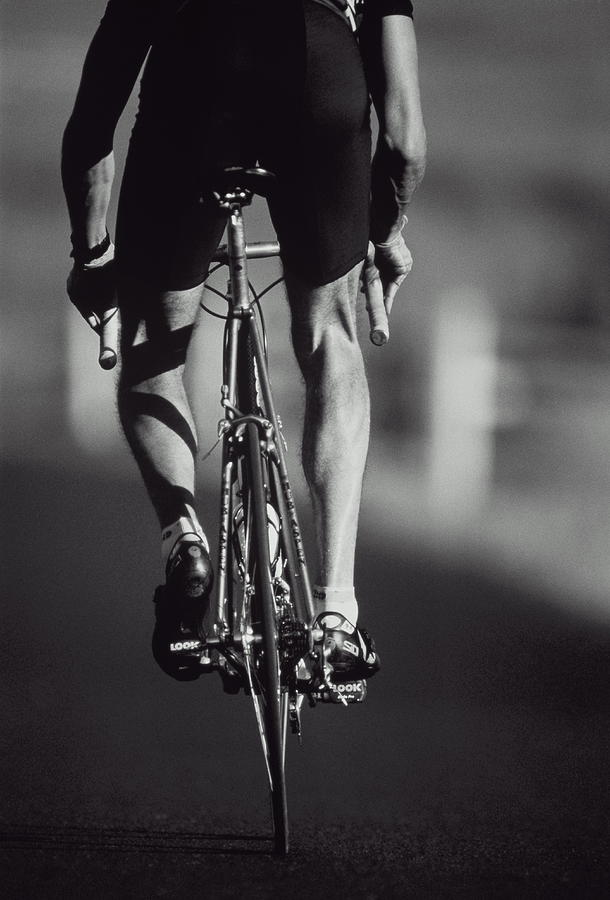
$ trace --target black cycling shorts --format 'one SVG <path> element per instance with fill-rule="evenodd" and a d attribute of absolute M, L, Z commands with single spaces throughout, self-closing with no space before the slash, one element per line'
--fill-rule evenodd
<path fill-rule="evenodd" d="M 328 283 L 345 274 L 366 255 L 369 228 L 370 154 L 369 97 L 357 41 L 345 21 L 322 4 L 306 0 L 225 0 L 221 3 L 189 3 L 153 44 L 142 79 L 138 113 L 131 139 L 120 196 L 116 240 L 118 269 L 128 283 L 146 284 L 157 290 L 184 290 L 204 281 L 210 258 L 221 236 L 224 220 L 209 193 L 216 170 L 229 165 L 259 165 L 276 173 L 277 183 L 268 206 L 281 245 L 283 264 L 312 286 Z"/>

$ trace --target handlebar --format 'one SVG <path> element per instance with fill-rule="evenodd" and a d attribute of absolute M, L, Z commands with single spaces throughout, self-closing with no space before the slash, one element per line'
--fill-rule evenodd
<path fill-rule="evenodd" d="M 117 360 L 118 328 L 119 320 L 117 307 L 106 312 L 104 319 L 95 328 L 99 335 L 99 348 L 98 363 L 104 370 L 111 370 L 116 366 Z M 389 341 L 389 331 L 388 314 L 382 297 L 373 292 L 373 296 L 367 296 L 366 307 L 368 313 L 370 325 L 370 341 L 377 346 L 383 346 Z M 280 247 L 277 241 L 248 243 L 246 247 L 246 258 L 251 259 L 258 259 L 276 257 L 280 255 Z M 228 263 L 228 248 L 226 242 L 218 247 L 212 258 L 211 262 Z"/>
<path fill-rule="evenodd" d="M 117 307 L 107 311 L 96 329 L 99 335 L 99 352 L 98 361 L 100 366 L 105 370 L 109 370 L 115 367 L 117 362 L 118 329 L 119 319 Z"/>
<path fill-rule="evenodd" d="M 371 296 L 367 296 L 366 307 L 369 316 L 370 328 L 370 340 L 376 346 L 383 346 L 389 341 L 389 326 L 388 315 L 383 296 L 375 294 Z"/>

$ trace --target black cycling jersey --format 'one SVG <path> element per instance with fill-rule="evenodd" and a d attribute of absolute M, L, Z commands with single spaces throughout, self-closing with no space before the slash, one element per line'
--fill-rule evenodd
<path fill-rule="evenodd" d="M 71 165 L 87 168 L 111 151 L 115 128 L 130 95 L 147 54 L 154 41 L 161 37 L 171 18 L 195 0 L 109 0 L 103 17 L 88 51 L 73 114 L 65 133 L 63 151 Z M 366 22 L 394 13 L 413 17 L 412 0 L 364 0 L 362 14 Z M 348 0 L 315 0 L 336 11 Z"/>

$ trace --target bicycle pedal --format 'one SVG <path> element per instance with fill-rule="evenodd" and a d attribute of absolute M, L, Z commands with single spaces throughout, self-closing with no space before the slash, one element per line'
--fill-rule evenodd
<path fill-rule="evenodd" d="M 358 680 L 338 683 L 329 682 L 325 685 L 321 685 L 316 691 L 312 692 L 312 696 L 317 702 L 347 705 L 363 702 L 367 694 L 367 682 L 363 679 Z"/>
<path fill-rule="evenodd" d="M 218 665 L 204 649 L 201 654 L 199 662 L 201 669 L 202 673 L 207 673 L 215 671 L 218 667 Z"/>

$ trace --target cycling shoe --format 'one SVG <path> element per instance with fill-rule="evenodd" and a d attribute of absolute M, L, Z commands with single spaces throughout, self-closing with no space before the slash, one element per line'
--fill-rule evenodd
<path fill-rule="evenodd" d="M 166 585 L 157 588 L 154 596 L 156 620 L 152 640 L 152 649 L 155 660 L 165 673 L 180 681 L 196 680 L 203 671 L 200 661 L 205 639 L 203 623 L 213 582 L 213 574 L 209 555 L 202 543 L 183 541 L 169 560 L 166 572 Z"/>
<path fill-rule="evenodd" d="M 372 677 L 380 668 L 380 659 L 373 640 L 366 630 L 351 624 L 340 612 L 324 612 L 317 616 L 313 625 L 313 629 L 319 628 L 323 630 L 323 649 L 325 662 L 332 667 L 331 682 L 337 683 Z"/>

